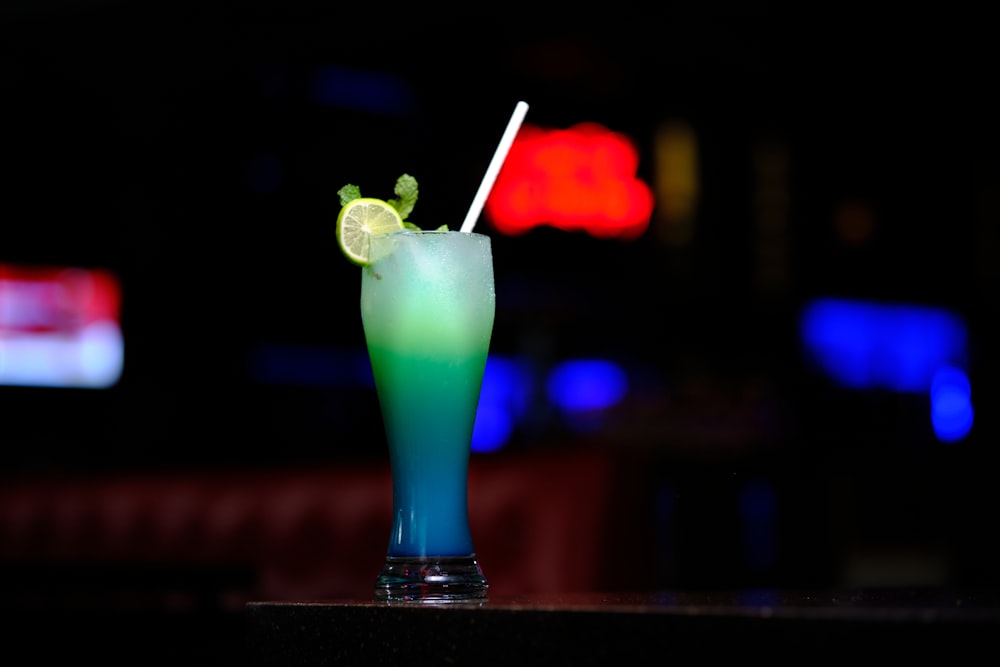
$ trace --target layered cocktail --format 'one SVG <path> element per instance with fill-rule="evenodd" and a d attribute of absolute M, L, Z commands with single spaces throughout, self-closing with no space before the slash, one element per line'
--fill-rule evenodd
<path fill-rule="evenodd" d="M 417 180 L 405 173 L 397 181 L 392 200 L 363 198 L 357 185 L 346 185 L 338 191 L 342 208 L 337 218 L 336 239 L 347 259 L 362 267 L 361 311 L 364 331 L 387 439 L 393 483 L 391 531 L 386 559 L 375 583 L 375 596 L 378 600 L 436 602 L 485 598 L 488 585 L 477 561 L 469 526 L 467 482 L 473 431 L 495 316 L 495 295 L 491 239 L 472 230 L 528 107 L 519 101 L 460 230 L 451 232 L 445 224 L 433 231 L 423 230 L 408 220 L 418 196 Z"/>
<path fill-rule="evenodd" d="M 495 298 L 491 244 L 488 236 L 454 231 L 404 231 L 372 238 L 371 263 L 362 270 L 361 307 L 365 336 L 388 442 L 393 484 L 393 517 L 386 561 L 375 585 L 376 598 L 423 599 L 459 599 L 485 596 L 487 583 L 476 560 L 468 519 L 467 483 L 472 434 L 494 320 Z"/>

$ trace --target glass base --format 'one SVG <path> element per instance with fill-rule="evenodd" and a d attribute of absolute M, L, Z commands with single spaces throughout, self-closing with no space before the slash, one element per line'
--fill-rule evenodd
<path fill-rule="evenodd" d="M 488 585 L 474 554 L 469 556 L 453 557 L 388 556 L 375 584 L 375 600 L 427 602 L 435 603 L 471 600 L 485 598 Z"/>

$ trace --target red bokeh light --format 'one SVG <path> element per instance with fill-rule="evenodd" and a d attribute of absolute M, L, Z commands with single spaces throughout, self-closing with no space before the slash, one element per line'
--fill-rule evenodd
<path fill-rule="evenodd" d="M 639 161 L 638 152 L 630 138 L 596 123 L 587 122 L 562 130 L 548 130 L 525 124 L 517 135 L 485 206 L 486 215 L 497 230 L 507 235 L 520 235 L 537 226 L 548 225 L 567 231 L 584 231 L 598 238 L 637 239 L 648 227 L 655 201 L 651 188 L 636 176 Z"/>

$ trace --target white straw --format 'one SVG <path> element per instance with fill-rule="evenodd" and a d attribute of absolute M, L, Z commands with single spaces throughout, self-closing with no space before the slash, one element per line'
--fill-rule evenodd
<path fill-rule="evenodd" d="M 470 233 L 478 219 L 504 161 L 518 131 L 528 110 L 528 105 L 523 101 L 519 101 L 508 124 L 465 219 L 459 231 Z"/>

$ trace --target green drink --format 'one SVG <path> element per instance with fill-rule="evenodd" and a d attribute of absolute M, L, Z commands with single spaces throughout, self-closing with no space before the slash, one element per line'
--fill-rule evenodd
<path fill-rule="evenodd" d="M 487 586 L 475 556 L 468 520 L 467 479 L 472 433 L 494 320 L 495 296 L 490 237 L 472 233 L 440 231 L 402 231 L 371 238 L 371 262 L 362 269 L 361 309 L 364 329 L 388 442 L 393 483 L 393 518 L 386 562 L 376 582 L 375 598 L 396 599 L 444 600 L 485 597 Z"/>

